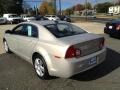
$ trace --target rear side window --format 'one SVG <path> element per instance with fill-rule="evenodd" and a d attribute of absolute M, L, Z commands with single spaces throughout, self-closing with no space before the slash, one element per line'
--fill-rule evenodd
<path fill-rule="evenodd" d="M 30 37 L 34 37 L 37 38 L 38 36 L 38 30 L 36 26 L 32 25 L 27 25 L 26 27 L 27 31 L 27 35 Z"/>

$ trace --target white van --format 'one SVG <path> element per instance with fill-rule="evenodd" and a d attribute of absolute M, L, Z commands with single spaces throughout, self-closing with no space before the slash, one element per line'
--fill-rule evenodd
<path fill-rule="evenodd" d="M 4 14 L 3 17 L 7 19 L 7 23 L 13 24 L 14 23 L 19 23 L 23 21 L 23 20 L 19 15 L 15 14 Z"/>
<path fill-rule="evenodd" d="M 55 15 L 45 15 L 47 16 L 44 16 L 50 20 L 60 20 L 59 17 L 58 17 Z"/>
<path fill-rule="evenodd" d="M 29 15 L 21 15 L 21 17 L 22 17 L 24 21 L 32 21 L 36 20 L 35 17 L 33 17 Z"/>

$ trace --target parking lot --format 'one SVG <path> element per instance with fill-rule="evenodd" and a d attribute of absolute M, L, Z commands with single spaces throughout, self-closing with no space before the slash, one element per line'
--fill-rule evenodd
<path fill-rule="evenodd" d="M 90 70 L 80 74 L 74 76 L 68 79 L 53 77 L 49 80 L 40 80 L 35 73 L 32 65 L 14 54 L 6 54 L 4 51 L 2 41 L 4 33 L 4 31 L 10 29 L 16 25 L 0 25 L 0 90 L 120 90 L 120 40 L 113 38 L 111 38 L 107 35 L 103 33 L 104 24 L 92 22 L 93 23 L 87 22 L 83 22 L 85 23 L 73 23 L 88 31 L 89 32 L 97 34 L 99 34 L 105 37 L 106 40 L 107 52 L 106 60 L 100 65 Z"/>

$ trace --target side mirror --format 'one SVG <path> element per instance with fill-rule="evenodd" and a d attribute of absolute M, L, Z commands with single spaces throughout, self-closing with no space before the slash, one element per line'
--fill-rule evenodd
<path fill-rule="evenodd" d="M 12 31 L 10 30 L 6 30 L 5 33 L 13 34 L 12 33 Z"/>

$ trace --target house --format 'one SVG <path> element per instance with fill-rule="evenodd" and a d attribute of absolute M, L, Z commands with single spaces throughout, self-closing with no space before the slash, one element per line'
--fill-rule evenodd
<path fill-rule="evenodd" d="M 120 14 L 120 6 L 112 6 L 110 7 L 109 8 L 108 13 L 111 14 L 117 15 Z"/>

